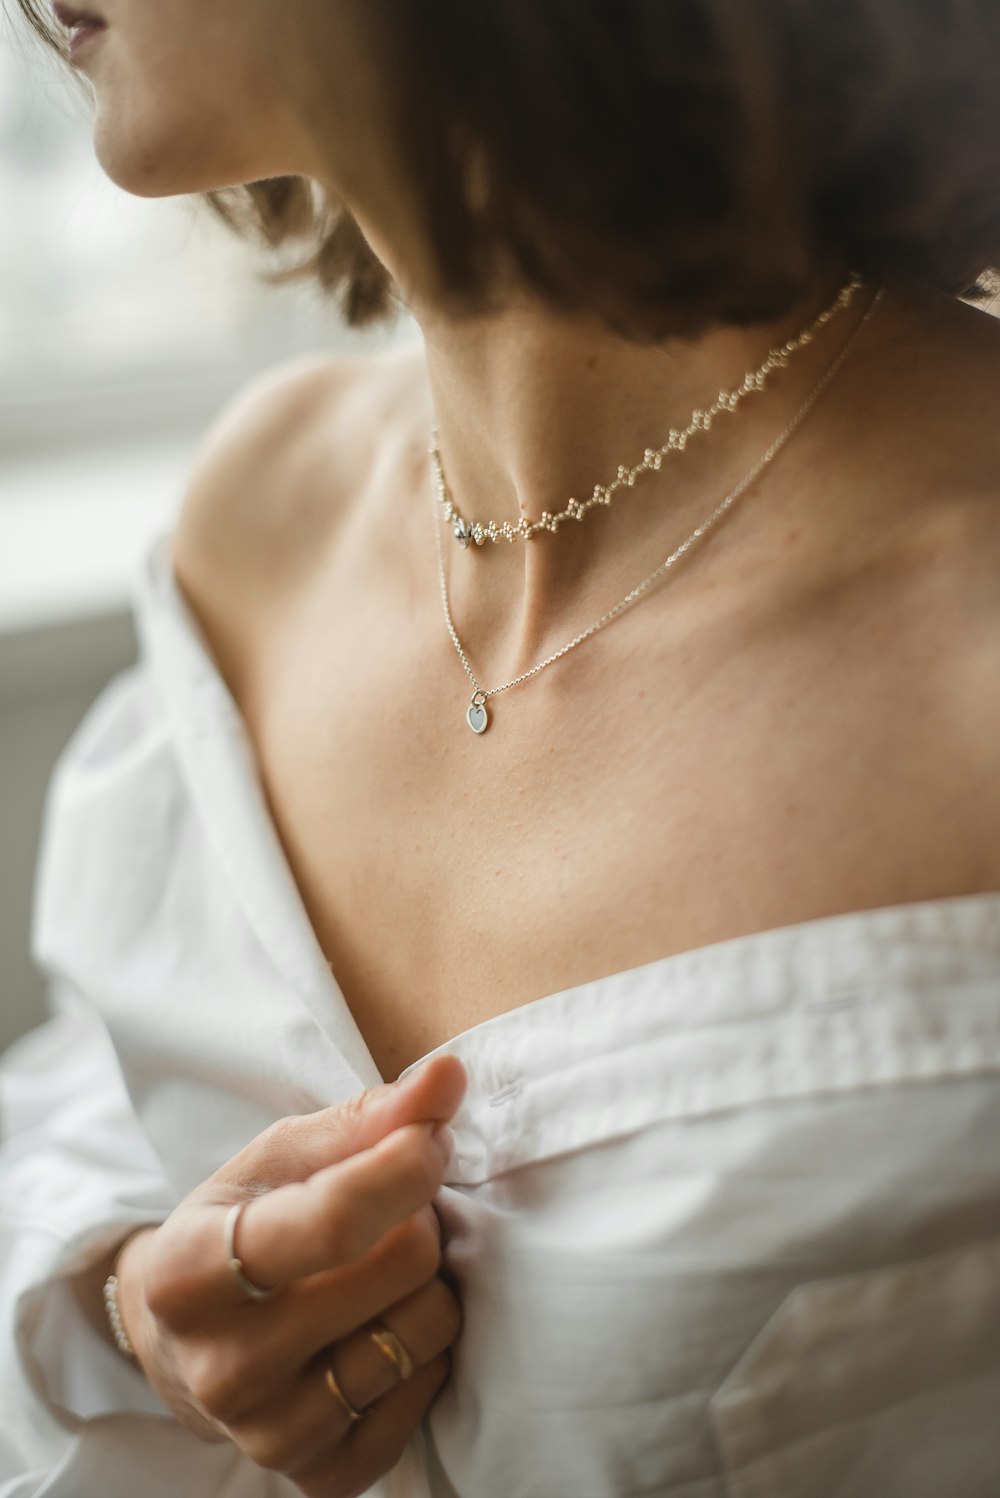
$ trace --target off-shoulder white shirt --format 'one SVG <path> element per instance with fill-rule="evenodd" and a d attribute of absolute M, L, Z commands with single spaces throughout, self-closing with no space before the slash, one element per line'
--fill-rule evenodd
<path fill-rule="evenodd" d="M 380 1498 L 996 1498 L 1000 1490 L 1000 892 L 832 916 L 701 947 L 554 994 L 476 1026 L 440 1047 L 464 1061 L 470 1086 L 453 1124 L 458 1152 L 436 1204 L 466 1317 L 450 1379 L 396 1469 L 372 1490 Z M 291 1498 L 295 1487 L 224 1445 L 206 1445 L 176 1425 L 144 1380 L 87 1325 L 64 1284 L 132 1224 L 157 1219 L 275 1118 L 331 1105 L 381 1080 L 308 920 L 267 808 L 246 727 L 172 574 L 169 531 L 157 535 L 134 578 L 141 658 L 106 687 L 66 746 L 50 785 L 35 892 L 33 950 L 47 977 L 56 1017 L 12 1050 L 0 1073 L 5 1125 L 0 1172 L 0 1498 Z"/>

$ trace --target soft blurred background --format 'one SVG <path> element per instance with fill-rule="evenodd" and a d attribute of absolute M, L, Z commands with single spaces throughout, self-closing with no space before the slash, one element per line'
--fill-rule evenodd
<path fill-rule="evenodd" d="M 106 179 L 93 158 L 88 112 L 78 91 L 0 0 L 0 500 L 0 1049 L 44 1016 L 44 986 L 28 955 L 32 889 L 45 787 L 60 750 L 104 683 L 137 656 L 129 609 L 129 579 L 147 540 L 176 512 L 196 442 L 219 409 L 254 373 L 297 354 L 326 349 L 373 349 L 417 336 L 406 317 L 390 333 L 349 334 L 332 308 L 309 288 L 267 288 L 255 275 L 263 263 L 195 200 L 147 200 L 130 197 Z"/>

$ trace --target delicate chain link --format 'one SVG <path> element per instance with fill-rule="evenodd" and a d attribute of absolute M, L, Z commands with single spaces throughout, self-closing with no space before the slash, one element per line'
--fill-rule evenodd
<path fill-rule="evenodd" d="M 452 617 L 448 597 L 444 557 L 439 526 L 435 524 L 442 606 L 449 633 L 475 691 L 472 702 L 484 704 L 490 698 L 527 680 L 565 655 L 611 621 L 640 596 L 663 573 L 687 552 L 722 516 L 753 482 L 778 453 L 804 419 L 843 363 L 859 334 L 871 317 L 882 296 L 884 287 L 880 285 L 868 309 L 847 340 L 839 353 L 792 420 L 738 484 L 676 550 L 623 599 L 593 624 L 557 651 L 511 681 L 489 689 L 480 687 L 459 639 Z"/>
<path fill-rule="evenodd" d="M 769 375 L 776 369 L 785 367 L 793 354 L 813 341 L 822 327 L 851 302 L 863 279 L 855 275 L 843 286 L 835 300 L 798 335 L 782 345 L 773 347 L 757 370 L 747 371 L 740 385 L 720 392 L 716 401 L 706 410 L 694 409 L 685 429 L 671 429 L 666 444 L 659 449 L 646 448 L 641 463 L 631 468 L 620 465 L 615 479 L 606 485 L 597 484 L 590 498 L 582 502 L 572 497 L 564 510 L 554 513 L 543 511 L 540 519 L 533 522 L 522 516 L 516 525 L 509 521 L 467 522 L 458 512 L 448 489 L 437 439 L 439 430 L 433 427 L 430 451 L 434 464 L 437 495 L 443 510 L 442 523 L 453 523 L 455 536 L 464 548 L 471 542 L 528 540 L 541 530 L 556 531 L 563 520 L 570 518 L 581 520 L 587 511 L 596 505 L 609 505 L 612 497 L 622 486 L 632 488 L 641 472 L 660 470 L 664 457 L 685 450 L 688 440 L 698 432 L 710 430 L 715 417 L 725 411 L 734 412 L 747 394 L 764 391 Z"/>

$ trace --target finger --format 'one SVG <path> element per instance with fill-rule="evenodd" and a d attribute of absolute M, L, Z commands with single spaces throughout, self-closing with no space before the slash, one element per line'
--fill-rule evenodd
<path fill-rule="evenodd" d="M 371 1250 L 351 1264 L 291 1281 L 266 1300 L 249 1300 L 227 1266 L 224 1209 L 218 1205 L 189 1207 L 175 1214 L 151 1239 L 143 1274 L 143 1295 L 150 1314 L 173 1335 L 223 1337 L 263 1352 L 275 1370 L 292 1377 L 316 1348 L 350 1331 L 430 1278 L 441 1266 L 441 1222 L 431 1202 L 424 1205 L 383 1234 Z M 245 1204 L 235 1237 L 237 1255 L 244 1255 L 243 1223 L 252 1204 Z"/>
<path fill-rule="evenodd" d="M 306 1181 L 290 1183 L 253 1200 L 245 1207 L 239 1223 L 240 1257 L 250 1281 L 261 1286 L 279 1286 L 326 1270 L 354 1264 L 390 1229 L 432 1200 L 442 1185 L 448 1152 L 434 1140 L 429 1123 L 405 1125 L 367 1150 L 313 1174 Z"/>
<path fill-rule="evenodd" d="M 433 1280 L 441 1253 L 436 1233 L 419 1212 L 387 1234 L 365 1258 L 346 1268 L 292 1283 L 273 1301 L 248 1307 L 247 1315 L 224 1325 L 206 1341 L 203 1327 L 194 1328 L 195 1363 L 192 1369 L 202 1396 L 207 1388 L 216 1418 L 242 1417 L 273 1402 L 282 1390 L 296 1385 L 302 1370 L 320 1350 L 345 1338 Z"/>
<path fill-rule="evenodd" d="M 431 1124 L 405 1124 L 367 1149 L 307 1177 L 259 1194 L 252 1182 L 228 1183 L 216 1176 L 191 1195 L 152 1236 L 144 1289 L 150 1311 L 175 1331 L 217 1320 L 251 1303 L 230 1271 L 226 1251 L 226 1222 L 232 1203 L 245 1203 L 235 1230 L 235 1251 L 251 1284 L 274 1288 L 279 1278 L 268 1278 L 275 1260 L 289 1279 L 297 1269 L 306 1275 L 331 1267 L 331 1260 L 316 1252 L 317 1236 L 310 1236 L 311 1221 L 331 1209 L 328 1198 L 338 1201 L 340 1222 L 350 1214 L 334 1173 L 347 1170 L 347 1182 L 370 1176 L 368 1197 L 381 1186 L 391 1202 L 392 1182 L 410 1174 L 410 1190 L 382 1215 L 392 1221 L 411 1212 L 407 1202 L 424 1194 L 418 1185 L 427 1173 L 427 1201 L 439 1188 L 443 1172 L 439 1148 L 428 1143 Z M 288 1222 L 294 1214 L 289 1195 L 299 1191 L 298 1203 L 307 1184 L 308 1220 Z M 275 1233 L 287 1235 L 283 1253 L 272 1241 Z M 378 1230 L 371 1211 L 368 1215 L 368 1234 Z M 297 1245 L 304 1245 L 304 1255 L 293 1252 Z M 320 1220 L 320 1241 L 326 1224 Z"/>
<path fill-rule="evenodd" d="M 227 1425 L 229 1436 L 259 1465 L 290 1474 L 315 1462 L 337 1442 L 350 1433 L 351 1421 L 326 1384 L 325 1371 L 331 1367 L 338 1388 L 354 1408 L 362 1411 L 380 1400 L 404 1380 L 400 1371 L 380 1349 L 370 1332 L 386 1328 L 397 1336 L 413 1362 L 411 1378 L 453 1343 L 461 1327 L 461 1313 L 453 1297 L 441 1281 L 432 1281 L 367 1325 L 311 1360 L 286 1392 Z"/>
<path fill-rule="evenodd" d="M 340 1387 L 357 1395 L 365 1406 L 371 1404 L 455 1343 L 462 1330 L 462 1312 L 458 1301 L 441 1279 L 434 1277 L 418 1289 L 337 1343 L 329 1359 Z M 372 1333 L 388 1331 L 399 1341 L 400 1349 L 385 1350 Z M 403 1361 L 396 1362 L 397 1350 Z M 412 1367 L 405 1362 L 408 1354 Z"/>
<path fill-rule="evenodd" d="M 388 1471 L 396 1466 L 416 1428 L 446 1382 L 450 1372 L 450 1360 L 446 1351 L 417 1371 L 411 1380 L 397 1385 L 375 1403 L 368 1414 L 355 1423 L 324 1452 L 290 1474 L 307 1498 L 327 1498 L 331 1492 L 365 1493 Z"/>
<path fill-rule="evenodd" d="M 461 1318 L 456 1295 L 438 1272 L 439 1252 L 425 1229 L 412 1227 L 413 1218 L 403 1227 L 390 1233 L 367 1262 L 353 1285 L 347 1279 L 356 1277 L 353 1270 L 341 1271 L 342 1281 L 335 1293 L 310 1303 L 302 1294 L 308 1281 L 293 1287 L 294 1311 L 291 1307 L 282 1342 L 275 1349 L 271 1366 L 280 1363 L 285 1346 L 293 1346 L 299 1355 L 289 1374 L 329 1344 L 348 1342 L 352 1336 L 362 1336 L 371 1321 L 385 1316 L 386 1310 L 428 1290 L 431 1310 L 439 1310 L 452 1328 Z"/>
<path fill-rule="evenodd" d="M 446 1123 L 455 1114 L 468 1083 L 464 1066 L 457 1057 L 446 1054 L 422 1062 L 401 1082 L 384 1083 L 357 1094 L 335 1106 L 281 1119 L 234 1156 L 206 1184 L 206 1196 L 221 1185 L 236 1189 L 236 1197 L 304 1179 L 317 1171 L 371 1147 L 397 1129 L 409 1123 L 426 1120 Z"/>

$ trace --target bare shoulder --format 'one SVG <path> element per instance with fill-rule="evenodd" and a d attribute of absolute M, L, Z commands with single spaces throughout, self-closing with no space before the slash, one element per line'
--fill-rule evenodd
<path fill-rule="evenodd" d="M 316 354 L 290 360 L 253 379 L 230 399 L 206 431 L 196 450 L 172 535 L 172 563 L 177 582 L 204 629 L 231 686 L 237 677 L 250 623 L 265 618 L 298 585 L 304 570 L 333 542 L 367 483 L 378 448 L 378 436 L 391 416 L 396 391 L 419 383 L 421 350 L 408 348 L 377 354 Z"/>
<path fill-rule="evenodd" d="M 359 357 L 319 355 L 300 357 L 258 375 L 232 397 L 208 427 L 195 452 L 173 537 L 173 556 L 179 575 L 192 580 L 206 567 L 251 568 L 266 559 L 274 565 L 295 538 L 311 476 L 322 483 L 328 513 L 336 505 L 341 487 L 347 493 L 352 468 L 360 459 L 356 444 L 339 441 L 346 411 L 370 376 L 365 359 Z M 336 473 L 330 472 L 332 455 L 336 455 Z M 326 459 L 322 473 L 315 470 Z M 343 486 L 336 482 L 343 472 Z"/>

